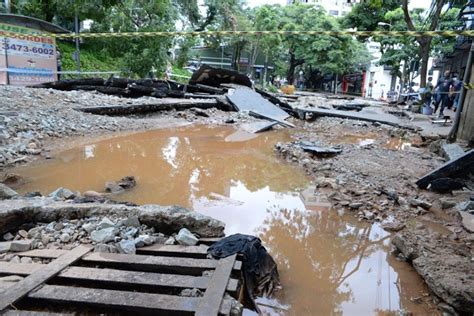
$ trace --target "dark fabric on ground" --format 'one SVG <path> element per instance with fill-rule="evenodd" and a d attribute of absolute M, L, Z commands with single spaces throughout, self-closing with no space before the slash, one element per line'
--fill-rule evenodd
<path fill-rule="evenodd" d="M 243 304 L 259 312 L 259 310 L 254 300 L 255 296 L 270 296 L 276 288 L 280 285 L 278 272 L 276 264 L 272 258 L 261 244 L 261 240 L 254 236 L 239 234 L 235 234 L 224 238 L 209 247 L 208 252 L 213 258 L 224 258 L 237 253 L 243 255 L 243 270 L 245 294 Z"/>

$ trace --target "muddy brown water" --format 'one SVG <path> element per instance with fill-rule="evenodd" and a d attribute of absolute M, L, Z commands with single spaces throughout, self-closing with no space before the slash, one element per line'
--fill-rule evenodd
<path fill-rule="evenodd" d="M 275 299 L 259 299 L 265 314 L 287 315 L 391 315 L 403 310 L 419 314 L 432 314 L 437 312 L 425 297 L 428 290 L 421 279 L 408 264 L 398 261 L 391 253 L 390 236 L 376 224 L 371 225 L 327 207 L 306 207 L 301 192 L 310 185 L 310 179 L 298 168 L 280 161 L 273 152 L 273 145 L 279 141 L 289 141 L 292 131 L 286 129 L 253 135 L 227 127 L 193 126 L 139 133 L 93 142 L 70 149 L 58 154 L 55 159 L 36 163 L 12 171 L 26 177 L 28 182 L 18 189 L 21 193 L 38 190 L 44 193 L 50 192 L 61 186 L 83 192 L 87 190 L 103 191 L 105 181 L 117 180 L 126 175 L 135 175 L 138 184 L 134 189 L 114 198 L 142 204 L 179 204 L 226 222 L 226 234 L 238 233 L 257 234 L 278 263 L 283 289 Z"/>

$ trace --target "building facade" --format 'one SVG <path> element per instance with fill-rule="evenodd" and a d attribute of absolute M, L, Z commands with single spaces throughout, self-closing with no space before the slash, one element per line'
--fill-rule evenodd
<path fill-rule="evenodd" d="M 319 5 L 325 9 L 328 13 L 330 15 L 335 17 L 339 17 L 344 16 L 349 12 L 350 12 L 352 8 L 355 4 L 360 2 L 362 0 L 288 0 L 288 4 L 296 3 L 297 2 L 311 4 Z"/>

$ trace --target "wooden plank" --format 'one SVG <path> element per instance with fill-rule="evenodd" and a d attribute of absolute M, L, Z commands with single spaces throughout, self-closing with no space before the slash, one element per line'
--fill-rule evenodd
<path fill-rule="evenodd" d="M 20 275 L 22 276 L 29 275 L 38 270 L 46 266 L 45 264 L 34 263 L 28 264 L 17 263 L 5 262 L 0 262 L 0 274 L 11 274 Z"/>
<path fill-rule="evenodd" d="M 100 264 L 105 266 L 134 269 L 138 269 L 141 271 L 169 271 L 175 273 L 183 274 L 200 275 L 204 270 L 215 269 L 219 260 L 209 259 L 180 258 L 170 257 L 152 256 L 144 255 L 135 255 L 104 253 L 93 253 L 83 257 L 82 262 L 87 263 Z"/>
<path fill-rule="evenodd" d="M 187 276 L 172 274 L 162 274 L 145 272 L 127 271 L 111 269 L 99 269 L 83 267 L 77 267 L 73 266 L 65 269 L 56 276 L 60 279 L 100 282 L 115 284 L 135 286 L 137 285 L 160 288 L 164 287 L 173 288 L 191 288 L 206 289 L 210 281 L 210 277 L 206 276 Z M 0 262 L 0 274 L 11 274 L 25 276 L 29 275 L 45 266 L 44 264 L 24 264 L 4 262 Z M 235 293 L 238 287 L 238 280 L 232 279 L 228 282 L 227 291 Z"/>
<path fill-rule="evenodd" d="M 44 300 L 55 303 L 61 303 L 70 305 L 73 303 L 83 306 L 113 309 L 124 311 L 144 313 L 146 312 L 151 313 L 168 312 L 173 311 L 182 314 L 192 314 L 196 309 L 200 299 L 192 297 L 184 297 L 160 294 L 135 292 L 111 290 L 92 288 L 74 287 L 51 285 L 44 285 L 35 291 L 30 293 L 27 297 L 37 299 Z"/>
<path fill-rule="evenodd" d="M 237 255 L 235 254 L 220 260 L 218 265 L 216 269 L 212 275 L 211 282 L 206 290 L 198 307 L 195 314 L 197 316 L 218 315 L 220 308 L 225 292 Z"/>
<path fill-rule="evenodd" d="M 171 274 L 163 274 L 146 272 L 128 271 L 109 269 L 105 268 L 101 269 L 82 267 L 70 267 L 59 274 L 59 277 L 71 280 L 89 280 L 95 282 L 106 282 L 112 284 L 116 284 L 134 286 L 160 287 L 177 288 L 191 288 L 206 289 L 208 286 L 211 278 L 206 276 L 191 276 Z M 238 281 L 233 279 L 227 286 L 227 291 L 233 292 L 237 291 Z"/>
<path fill-rule="evenodd" d="M 8 288 L 8 290 L 0 292 L 0 311 L 2 311 L 26 295 L 31 291 L 40 285 L 56 275 L 68 266 L 73 263 L 92 250 L 92 248 L 81 245 L 77 247 L 46 265 L 41 269 L 37 270 L 25 278 L 14 285 Z"/>
<path fill-rule="evenodd" d="M 184 257 L 207 258 L 207 250 L 208 246 L 203 245 L 197 246 L 168 245 L 161 244 L 154 244 L 154 245 L 143 247 L 137 249 L 137 254 L 156 255 L 170 255 L 178 257 Z"/>
<path fill-rule="evenodd" d="M 49 259 L 55 259 L 64 254 L 68 252 L 67 250 L 51 249 L 35 249 L 37 250 L 33 250 L 17 253 L 18 256 L 23 257 L 21 256 L 28 257 L 33 257 Z"/>
<path fill-rule="evenodd" d="M 472 149 L 456 159 L 449 161 L 438 168 L 419 179 L 416 183 L 421 189 L 426 189 L 431 182 L 435 180 L 440 178 L 451 177 L 458 177 L 462 175 L 466 175 L 474 171 L 474 149 Z"/>
<path fill-rule="evenodd" d="M 217 260 L 211 259 L 199 259 L 172 257 L 146 256 L 147 255 L 135 255 L 138 258 L 124 261 L 124 265 L 148 268 L 155 266 L 172 267 L 177 263 L 177 267 L 180 271 L 184 267 L 192 267 L 195 262 L 191 260 L 204 260 L 202 261 L 196 261 L 199 265 L 194 267 L 199 270 L 215 268 Z M 116 263 L 120 264 L 122 258 L 126 259 L 135 256 L 133 255 L 98 253 L 92 253 L 83 257 L 82 261 L 86 262 L 107 263 Z M 32 250 L 19 253 L 16 255 L 30 257 L 49 258 L 54 259 L 69 251 L 63 250 L 40 249 L 38 250 Z M 202 243 L 206 242 L 211 243 L 221 239 L 219 238 L 201 238 Z M 241 270 L 242 265 L 242 261 L 235 261 L 234 270 Z M 154 258 L 159 258 L 155 260 L 151 259 L 147 259 L 147 257 Z M 147 263 L 146 260 L 152 260 Z"/>

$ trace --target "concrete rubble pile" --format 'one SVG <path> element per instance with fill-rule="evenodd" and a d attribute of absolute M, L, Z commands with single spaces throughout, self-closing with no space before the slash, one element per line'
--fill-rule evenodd
<path fill-rule="evenodd" d="M 164 207 L 156 205 L 130 206 L 110 201 L 85 203 L 74 203 L 80 196 L 63 193 L 72 191 L 61 188 L 55 191 L 56 193 L 48 197 L 39 196 L 35 197 L 23 197 L 4 185 L 0 185 L 0 240 L 0 261 L 19 262 L 19 257 L 14 253 L 36 249 L 62 249 L 69 250 L 81 244 L 94 244 L 94 251 L 99 252 L 134 254 L 138 248 L 155 244 L 176 245 L 195 245 L 200 237 L 217 237 L 223 235 L 224 224 L 218 220 L 175 206 Z M 30 261 L 31 257 L 20 259 Z"/>

